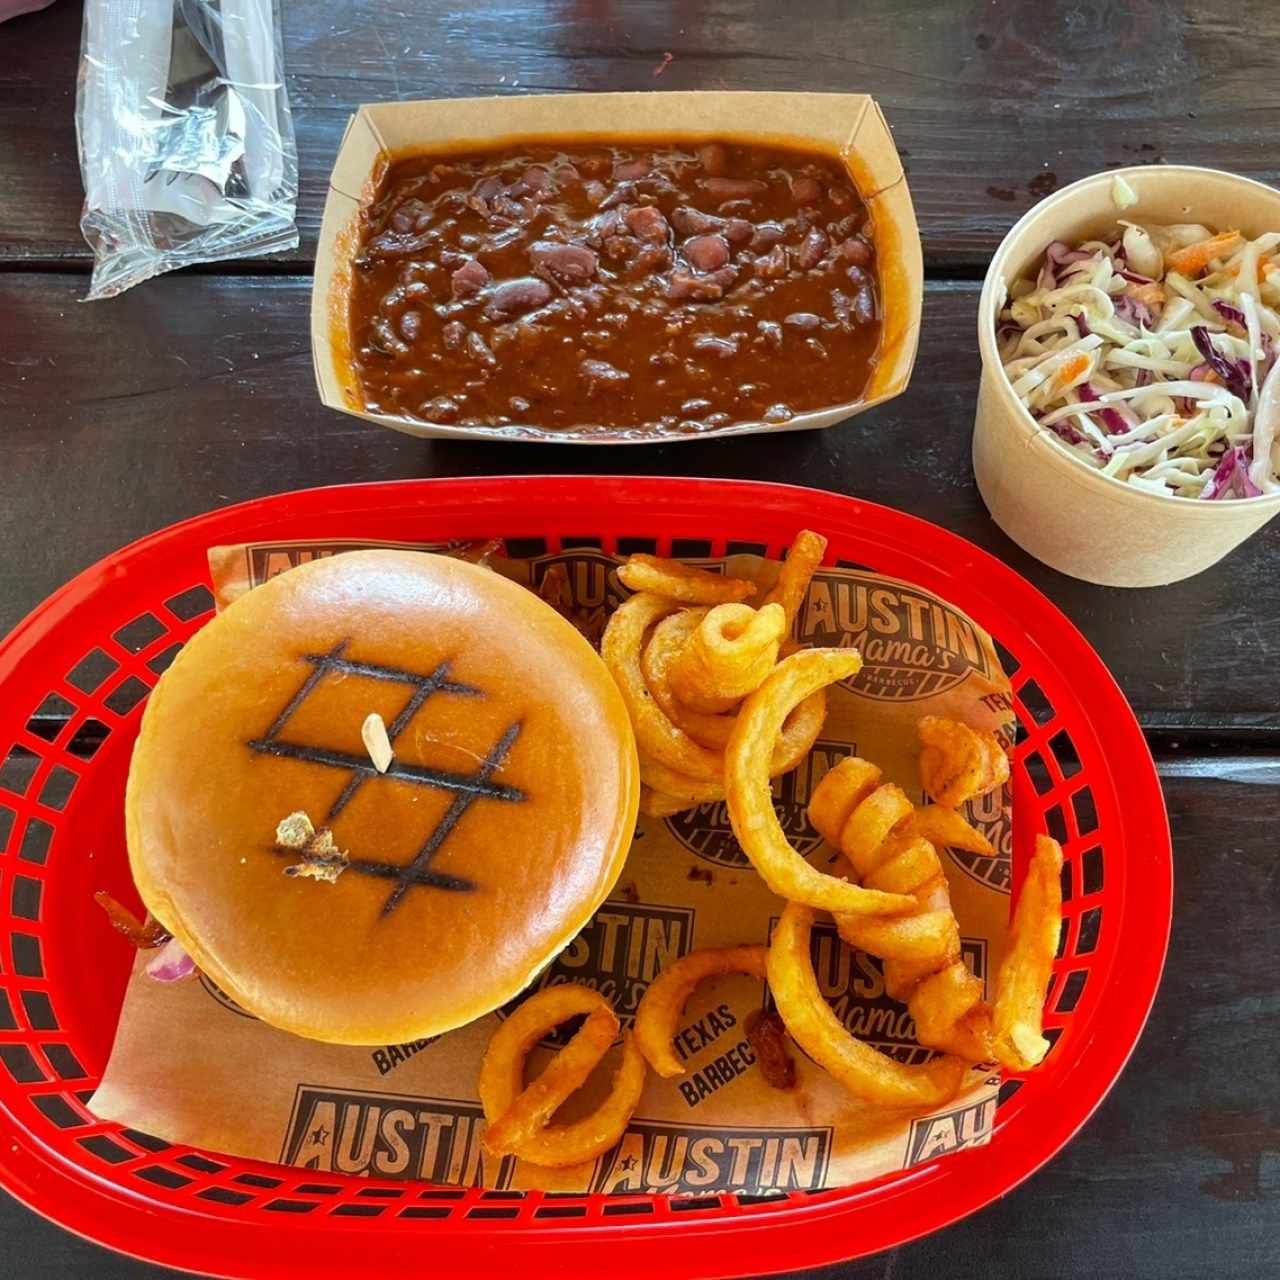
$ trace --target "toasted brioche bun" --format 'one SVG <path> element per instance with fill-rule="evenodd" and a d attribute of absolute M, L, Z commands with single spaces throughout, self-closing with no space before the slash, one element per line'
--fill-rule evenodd
<path fill-rule="evenodd" d="M 615 884 L 630 847 L 639 793 L 637 754 L 625 707 L 601 660 L 572 626 L 535 595 L 488 569 L 445 557 L 393 550 L 346 553 L 292 569 L 244 595 L 192 637 L 155 688 L 145 711 L 127 782 L 126 825 L 132 872 L 145 904 L 225 994 L 265 1022 L 302 1036 L 346 1044 L 394 1044 L 432 1036 L 470 1022 L 514 997 L 582 928 Z M 277 824 L 301 811 L 351 859 L 334 882 L 286 874 L 303 856 L 277 847 Z M 415 694 L 421 702 L 394 740 L 395 759 L 386 773 L 375 773 L 360 730 L 372 711 L 391 729 Z M 449 683 L 432 691 L 419 687 L 434 672 Z M 339 802 L 354 776 L 361 780 L 344 804 Z M 418 879 L 402 880 L 417 856 Z"/>

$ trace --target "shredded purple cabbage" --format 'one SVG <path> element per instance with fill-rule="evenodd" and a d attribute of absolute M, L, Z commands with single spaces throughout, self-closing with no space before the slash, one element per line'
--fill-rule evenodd
<path fill-rule="evenodd" d="M 1135 284 L 1142 285 L 1153 283 L 1153 278 L 1133 271 L 1126 268 L 1119 271 L 1118 274 L 1128 282 Z"/>
<path fill-rule="evenodd" d="M 1063 241 L 1053 241 L 1046 250 L 1046 259 L 1056 267 L 1061 267 L 1076 262 L 1090 259 L 1093 255 L 1083 249 L 1073 249 Z"/>
<path fill-rule="evenodd" d="M 1105 407 L 1095 411 L 1105 425 L 1109 434 L 1118 434 L 1129 431 L 1131 424 L 1127 423 L 1122 414 L 1116 409 L 1112 407 Z M 1094 401 L 1099 399 L 1099 393 L 1092 387 L 1090 382 L 1086 379 L 1078 388 L 1082 398 L 1088 401 Z"/>
<path fill-rule="evenodd" d="M 1080 338 L 1090 337 L 1092 331 L 1083 312 L 1075 312 L 1073 318 Z"/>
<path fill-rule="evenodd" d="M 1114 304 L 1116 315 L 1122 319 L 1136 326 L 1151 328 L 1153 321 L 1152 313 L 1147 305 L 1139 300 L 1125 293 L 1115 297 Z"/>
<path fill-rule="evenodd" d="M 1229 391 L 1246 402 L 1252 385 L 1248 361 L 1244 360 L 1231 360 L 1218 351 L 1212 342 L 1210 333 L 1204 325 L 1191 327 L 1191 335 L 1197 348 Z"/>
<path fill-rule="evenodd" d="M 1247 498 L 1260 496 L 1262 491 L 1249 477 L 1249 467 L 1252 461 L 1252 450 L 1247 446 L 1230 448 L 1223 455 L 1212 476 L 1199 495 L 1201 500 L 1220 500 L 1234 498 Z"/>
<path fill-rule="evenodd" d="M 1247 322 L 1244 312 L 1239 308 L 1218 298 L 1212 302 L 1213 307 L 1222 317 L 1226 322 L 1238 325 L 1241 330 L 1247 330 Z"/>

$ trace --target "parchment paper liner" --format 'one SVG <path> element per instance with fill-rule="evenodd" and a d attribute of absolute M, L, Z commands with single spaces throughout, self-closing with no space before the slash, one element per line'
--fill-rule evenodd
<path fill-rule="evenodd" d="M 698 988 L 678 1026 L 689 1074 L 667 1081 L 650 1072 L 640 1108 L 620 1146 L 590 1165 L 554 1172 L 485 1156 L 479 1142 L 484 1123 L 475 1092 L 479 1061 L 500 1012 L 438 1039 L 397 1046 L 337 1047 L 293 1037 L 252 1019 L 202 978 L 164 985 L 144 976 L 141 957 L 130 982 L 111 1060 L 91 1105 L 96 1115 L 175 1141 L 252 1158 L 382 1178 L 583 1192 L 760 1193 L 850 1185 L 989 1140 L 995 1111 L 999 1074 L 976 1068 L 960 1098 L 928 1116 L 885 1112 L 860 1106 L 797 1049 L 798 1084 L 789 1092 L 771 1088 L 752 1065 L 742 1021 L 766 999 L 764 986 L 743 976 L 712 981 Z M 820 865 L 832 856 L 803 818 L 808 796 L 823 772 L 846 753 L 864 754 L 918 798 L 915 723 L 924 713 L 949 713 L 1012 735 L 1010 691 L 989 638 L 961 613 L 925 591 L 858 569 L 821 570 L 801 616 L 801 639 L 814 644 L 857 644 L 867 662 L 853 689 L 833 688 L 828 722 L 809 761 L 777 783 L 778 808 L 793 839 Z M 615 894 L 540 980 L 588 982 L 606 992 L 627 1024 L 648 980 L 666 963 L 694 947 L 766 940 L 782 906 L 739 852 L 722 803 L 663 821 L 643 819 Z M 994 841 L 994 859 L 943 854 L 967 957 L 989 987 L 1002 953 L 1009 905 L 1011 830 L 1009 790 L 971 805 L 970 816 Z M 878 960 L 848 951 L 827 922 L 815 929 L 818 975 L 826 994 L 858 1035 L 914 1060 L 921 1058 L 906 1009 L 885 997 Z M 219 605 L 300 560 L 372 544 L 342 541 L 320 545 L 293 542 L 213 549 L 209 557 Z M 607 611 L 622 595 L 611 557 L 587 548 L 531 560 L 494 562 L 500 572 L 535 585 L 551 563 L 565 562 L 575 602 L 588 611 Z M 582 1113 L 594 1105 L 612 1072 L 613 1052 L 565 1112 Z M 777 564 L 739 555 L 711 566 L 771 582 Z M 539 1047 L 530 1062 L 535 1072 L 552 1050 Z"/>

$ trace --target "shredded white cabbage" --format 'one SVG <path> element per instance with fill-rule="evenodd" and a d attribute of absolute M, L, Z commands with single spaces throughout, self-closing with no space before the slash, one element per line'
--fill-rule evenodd
<path fill-rule="evenodd" d="M 1114 240 L 1051 245 L 1033 271 L 1013 284 L 996 330 L 1001 359 L 1013 390 L 1038 423 L 1091 466 L 1149 492 L 1191 498 L 1235 498 L 1280 491 L 1280 379 L 1271 376 L 1280 346 L 1280 231 L 1248 240 L 1234 232 L 1217 236 L 1199 225 L 1168 227 L 1121 222 Z"/>

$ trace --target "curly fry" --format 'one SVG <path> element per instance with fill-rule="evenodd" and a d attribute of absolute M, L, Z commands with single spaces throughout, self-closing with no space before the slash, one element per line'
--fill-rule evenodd
<path fill-rule="evenodd" d="M 805 599 L 810 581 L 823 559 L 829 542 L 826 538 L 810 530 L 802 530 L 796 537 L 781 568 L 776 583 L 763 599 L 762 604 L 778 603 L 784 608 L 786 620 L 786 630 L 790 632 L 801 605 Z"/>
<path fill-rule="evenodd" d="M 961 722 L 927 715 L 918 722 L 918 734 L 923 745 L 920 757 L 920 775 L 925 790 L 939 805 L 954 809 L 973 797 L 982 795 L 1009 780 L 1009 764 L 1004 749 L 993 733 L 985 730 L 976 730 Z"/>
<path fill-rule="evenodd" d="M 705 713 L 721 713 L 733 707 L 762 683 L 776 663 L 780 641 L 786 630 L 786 617 L 781 605 L 771 603 L 758 611 L 744 604 L 723 604 L 711 609 L 703 618 L 672 665 L 669 676 L 672 691 L 678 699 L 693 710 Z"/>
<path fill-rule="evenodd" d="M 1040 834 L 1012 916 L 1005 954 L 997 975 L 994 1008 L 994 1030 L 998 1061 L 1011 1070 L 1025 1070 L 1038 1064 L 1049 1050 L 1049 1043 L 1042 1034 L 1042 1010 L 1061 931 L 1061 871 L 1064 854 L 1056 841 Z"/>
<path fill-rule="evenodd" d="M 687 800 L 667 795 L 642 784 L 638 808 L 641 814 L 656 819 L 662 819 L 687 810 L 690 806 Z"/>
<path fill-rule="evenodd" d="M 919 1043 L 977 1062 L 992 1057 L 991 1014 L 982 999 L 982 987 L 961 959 L 959 928 L 951 907 L 949 888 L 935 848 L 917 829 L 918 812 L 900 787 L 881 783 L 881 770 L 863 759 L 849 758 L 830 770 L 815 789 L 809 809 L 810 821 L 828 841 L 838 847 L 864 886 L 913 894 L 915 908 L 910 914 L 887 920 L 852 913 L 836 914 L 839 935 L 852 946 L 884 959 L 886 991 L 905 1002 L 915 1021 Z M 985 844 L 983 838 L 953 813 L 952 818 Z"/>
<path fill-rule="evenodd" d="M 547 1167 L 567 1167 L 595 1158 L 617 1143 L 639 1102 L 645 1078 L 645 1063 L 630 1034 L 624 1037 L 622 1056 L 609 1096 L 592 1114 L 573 1124 L 549 1125 L 547 1121 L 570 1094 L 579 1087 L 607 1051 L 618 1028 L 617 1018 L 607 1001 L 595 991 L 574 984 L 546 988 L 525 1001 L 495 1032 L 482 1061 L 478 1090 L 488 1126 L 482 1144 L 494 1155 L 515 1154 L 531 1163 Z M 589 1015 L 583 1026 L 534 1083 L 523 1088 L 524 1059 L 539 1040 L 562 1021 L 581 1013 Z"/>
<path fill-rule="evenodd" d="M 639 744 L 654 758 L 679 773 L 703 780 L 719 780 L 723 773 L 723 758 L 721 753 L 707 750 L 674 725 L 656 704 L 645 683 L 640 666 L 640 654 L 648 628 L 677 609 L 677 604 L 653 594 L 641 593 L 631 597 L 614 612 L 605 630 L 601 645 L 601 656 L 614 679 L 624 700 Z"/>
<path fill-rule="evenodd" d="M 805 1052 L 855 1096 L 889 1107 L 930 1107 L 940 1105 L 957 1095 L 968 1065 L 956 1056 L 940 1056 L 916 1066 L 903 1065 L 850 1035 L 824 998 L 815 976 L 810 953 L 810 936 L 814 911 L 794 901 L 788 903 L 776 928 L 769 949 L 767 971 L 769 985 L 787 1030 Z"/>
<path fill-rule="evenodd" d="M 916 906 L 910 897 L 867 889 L 814 869 L 790 843 L 774 812 L 769 775 L 770 753 L 786 717 L 798 703 L 825 686 L 856 673 L 862 667 L 859 653 L 846 649 L 812 649 L 800 651 L 783 660 L 759 689 L 745 700 L 725 755 L 725 778 L 729 816 L 739 844 L 772 890 L 787 899 L 833 910 L 855 910 L 869 914 L 902 914 Z"/>
<path fill-rule="evenodd" d="M 674 1051 L 673 1042 L 677 1021 L 695 987 L 706 978 L 733 973 L 744 973 L 764 981 L 767 949 L 761 945 L 743 945 L 720 948 L 703 948 L 689 953 L 665 969 L 649 984 L 636 1011 L 635 1035 L 638 1046 L 651 1067 L 662 1077 L 671 1077 L 683 1074 L 687 1070 Z"/>
<path fill-rule="evenodd" d="M 642 654 L 641 666 L 646 685 L 659 707 L 672 723 L 701 745 L 711 750 L 724 750 L 736 723 L 736 713 L 710 714 L 693 711 L 683 705 L 670 689 L 670 667 L 706 611 L 697 609 L 687 609 L 668 616 L 655 626 Z M 782 737 L 773 757 L 771 771 L 774 776 L 794 768 L 812 748 L 825 720 L 827 703 L 826 692 L 823 688 L 799 704 L 785 722 Z"/>
<path fill-rule="evenodd" d="M 651 593 L 681 604 L 707 605 L 744 600 L 755 592 L 755 585 L 748 580 L 730 578 L 686 565 L 679 561 L 642 554 L 633 554 L 618 570 L 619 579 L 632 591 Z"/>

